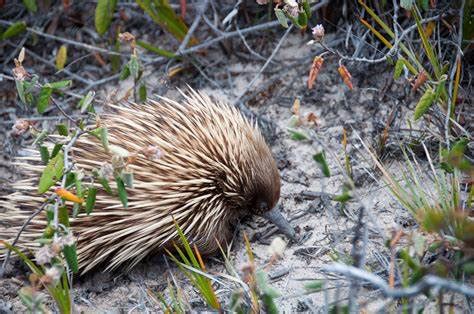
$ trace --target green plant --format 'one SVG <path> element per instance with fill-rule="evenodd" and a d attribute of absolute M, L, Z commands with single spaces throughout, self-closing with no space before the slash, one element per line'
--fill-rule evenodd
<path fill-rule="evenodd" d="M 413 284 L 429 272 L 433 272 L 441 276 L 446 276 L 450 274 L 457 277 L 463 272 L 464 266 L 469 260 L 471 252 L 474 247 L 474 222 L 469 216 L 470 209 L 466 197 L 471 192 L 463 193 L 464 189 L 473 189 L 462 180 L 467 175 L 472 175 L 472 165 L 468 166 L 470 170 L 462 172 L 446 159 L 444 160 L 452 165 L 448 172 L 440 165 L 435 165 L 425 146 L 425 151 L 429 164 L 429 169 L 423 168 L 418 162 L 411 150 L 403 149 L 404 161 L 400 166 L 401 177 L 398 178 L 387 170 L 369 149 L 368 150 L 382 175 L 391 193 L 403 207 L 409 211 L 425 232 L 432 235 L 428 236 L 419 235 L 412 241 L 413 247 L 418 249 L 412 251 L 402 250 L 399 255 L 410 272 L 410 276 L 405 278 L 405 285 Z M 450 250 L 455 253 L 453 261 L 448 262 L 439 260 L 428 268 L 421 264 L 421 257 L 428 251 L 436 251 L 441 248 Z M 460 160 L 459 151 L 456 160 Z M 455 144 L 453 150 L 458 149 Z M 449 156 L 449 151 L 444 154 Z"/>
<path fill-rule="evenodd" d="M 200 295 L 209 307 L 217 310 L 221 309 L 221 305 L 218 299 L 210 279 L 203 275 L 206 269 L 196 245 L 194 248 L 194 253 L 190 244 L 179 225 L 175 223 L 176 228 L 181 242 L 184 248 L 184 253 L 175 243 L 175 247 L 180 259 L 176 257 L 170 252 L 168 251 L 169 256 L 176 264 L 179 268 L 188 278 L 200 293 Z"/>

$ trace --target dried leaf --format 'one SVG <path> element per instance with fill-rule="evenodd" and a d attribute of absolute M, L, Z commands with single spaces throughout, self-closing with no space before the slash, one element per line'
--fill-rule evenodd
<path fill-rule="evenodd" d="M 427 38 L 430 38 L 434 31 L 435 30 L 436 24 L 434 21 L 431 21 L 427 23 L 424 29 L 424 31 L 426 35 Z"/>
<path fill-rule="evenodd" d="M 22 62 L 23 63 L 25 56 L 25 49 L 23 46 L 18 56 L 18 59 L 17 59 L 21 66 Z"/>
<path fill-rule="evenodd" d="M 318 119 L 315 113 L 311 112 L 307 114 L 306 119 L 309 123 L 316 125 L 318 124 Z"/>
<path fill-rule="evenodd" d="M 300 114 L 300 99 L 298 98 L 297 97 L 294 101 L 293 105 L 291 110 L 294 115 L 299 116 Z"/>
<path fill-rule="evenodd" d="M 418 75 L 413 84 L 412 91 L 415 92 L 421 86 L 426 82 L 428 77 L 425 71 L 423 69 Z"/>

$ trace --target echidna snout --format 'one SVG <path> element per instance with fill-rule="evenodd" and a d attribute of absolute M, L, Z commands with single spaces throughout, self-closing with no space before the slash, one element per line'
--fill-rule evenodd
<path fill-rule="evenodd" d="M 101 184 L 93 183 L 99 190 L 94 209 L 89 215 L 81 213 L 71 221 L 71 228 L 77 240 L 77 252 L 82 274 L 99 265 L 105 265 L 105 271 L 126 264 L 131 267 L 146 256 L 163 248 L 173 248 L 174 243 L 180 243 L 175 224 L 179 225 L 189 240 L 204 254 L 214 253 L 230 239 L 235 221 L 244 215 L 257 214 L 269 218 L 289 237 L 294 237 L 294 231 L 275 209 L 280 195 L 280 177 L 275 161 L 256 124 L 249 121 L 235 108 L 212 100 L 206 95 L 190 89 L 180 102 L 165 98 L 155 101 L 124 106 L 111 105 L 106 114 L 101 117 L 101 123 L 108 128 L 109 145 L 113 145 L 134 155 L 133 161 L 127 165 L 127 171 L 132 172 L 134 177 L 133 188 L 127 188 L 128 208 L 124 208 L 117 196 L 101 192 Z M 12 240 L 23 223 L 39 206 L 44 197 L 35 193 L 42 170 L 40 154 L 35 155 L 20 159 L 18 165 L 26 177 L 12 186 L 19 191 L 7 196 L 5 201 L 0 201 L 0 229 L 0 239 Z M 76 171 L 89 174 L 112 160 L 113 152 L 105 150 L 97 138 L 88 135 L 79 138 L 70 155 Z M 46 216 L 44 212 L 34 218 L 22 234 L 18 245 L 24 249 L 35 249 L 46 225 Z M 142 152 L 150 145 L 162 151 L 161 158 L 151 158 Z M 108 181 L 116 192 L 114 179 Z"/>

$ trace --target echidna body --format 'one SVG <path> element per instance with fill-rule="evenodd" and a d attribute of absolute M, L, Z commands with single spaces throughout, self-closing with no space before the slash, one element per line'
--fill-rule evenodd
<path fill-rule="evenodd" d="M 162 152 L 161 158 L 153 159 L 140 153 L 128 167 L 134 174 L 133 188 L 127 188 L 128 198 L 128 208 L 124 208 L 118 197 L 102 192 L 98 194 L 94 210 L 89 216 L 83 213 L 71 221 L 72 230 L 77 239 L 79 264 L 83 273 L 99 265 L 105 265 L 108 270 L 124 264 L 132 266 L 149 254 L 164 248 L 170 248 L 179 241 L 174 221 L 181 227 L 187 237 L 203 254 L 215 252 L 220 244 L 225 244 L 231 235 L 233 222 L 246 214 L 262 214 L 274 208 L 280 196 L 280 176 L 274 160 L 258 128 L 233 107 L 212 100 L 204 94 L 190 90 L 182 103 L 163 98 L 159 102 L 149 101 L 145 104 L 122 106 L 111 106 L 112 110 L 101 118 L 101 122 L 107 126 L 109 143 L 133 154 L 151 146 L 156 147 Z M 36 194 L 38 179 L 44 167 L 38 165 L 40 159 L 37 154 L 31 157 L 23 157 L 20 165 L 28 178 L 18 182 L 13 186 L 19 191 L 9 195 L 0 204 L 0 238 L 10 240 L 15 236 L 21 225 L 40 205 L 45 196 Z M 112 153 L 106 152 L 99 140 L 92 136 L 82 136 L 71 153 L 76 168 L 88 173 L 101 167 L 104 162 L 111 162 Z M 35 218 L 22 234 L 19 245 L 24 248 L 36 247 L 34 240 L 39 237 L 47 222 L 43 212 Z M 110 180 L 111 186 L 115 188 L 114 180 Z"/>

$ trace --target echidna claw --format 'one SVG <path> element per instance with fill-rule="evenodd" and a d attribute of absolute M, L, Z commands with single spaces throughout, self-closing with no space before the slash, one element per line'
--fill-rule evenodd
<path fill-rule="evenodd" d="M 280 211 L 277 207 L 276 207 L 271 210 L 263 213 L 262 216 L 263 217 L 267 219 L 278 227 L 279 230 L 289 238 L 295 242 L 299 239 L 296 236 L 296 235 L 295 231 L 288 221 L 284 218 Z"/>

